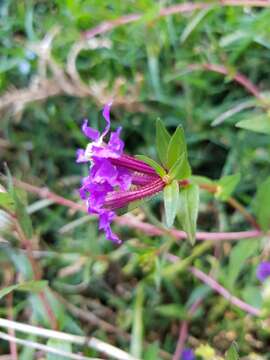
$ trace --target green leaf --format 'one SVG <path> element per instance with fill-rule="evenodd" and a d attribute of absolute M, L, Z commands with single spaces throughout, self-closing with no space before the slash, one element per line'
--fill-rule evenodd
<path fill-rule="evenodd" d="M 253 306 L 256 308 L 262 308 L 263 304 L 262 292 L 260 291 L 258 291 L 258 286 L 247 285 L 249 286 L 245 286 L 245 287 L 241 292 L 242 297 L 244 301 Z"/>
<path fill-rule="evenodd" d="M 9 193 L 5 192 L 0 192 L 0 207 L 4 208 L 4 209 L 13 211 L 14 209 L 14 202 L 12 197 Z"/>
<path fill-rule="evenodd" d="M 246 120 L 238 121 L 240 122 L 236 123 L 236 127 L 237 127 L 252 131 L 266 134 L 270 134 L 270 116 L 267 114 L 260 114 L 262 115 L 257 115 L 253 117 Z"/>
<path fill-rule="evenodd" d="M 173 225 L 175 217 L 177 213 L 179 205 L 179 185 L 178 183 L 175 179 L 172 183 L 165 186 L 163 194 L 164 194 L 164 201 L 165 213 L 166 223 L 169 228 Z"/>
<path fill-rule="evenodd" d="M 15 290 L 21 291 L 25 291 L 38 292 L 42 290 L 47 284 L 47 281 L 43 280 L 39 281 L 31 281 L 23 283 L 17 284 L 7 287 L 4 288 L 0 290 L 0 299 L 11 292 Z"/>
<path fill-rule="evenodd" d="M 199 201 L 199 188 L 196 184 L 192 184 L 185 188 L 180 191 L 180 195 L 179 208 L 178 217 L 180 222 L 183 229 L 187 234 L 188 238 L 192 245 L 195 243 L 196 229 L 196 225 L 198 213 Z"/>
<path fill-rule="evenodd" d="M 167 153 L 167 164 L 169 169 L 172 167 L 182 154 L 182 153 L 186 152 L 186 144 L 185 140 L 184 131 L 181 125 L 179 125 L 175 131 L 173 135 L 170 140 Z"/>
<path fill-rule="evenodd" d="M 235 283 L 240 272 L 243 268 L 247 259 L 253 255 L 255 255 L 257 249 L 259 244 L 259 242 L 255 239 L 248 241 L 240 242 L 235 245 L 230 253 L 228 268 L 228 271 L 225 278 L 226 284 L 229 289 L 232 290 Z"/>
<path fill-rule="evenodd" d="M 162 166 L 157 163 L 157 162 L 150 158 L 144 155 L 136 155 L 136 159 L 137 157 L 140 161 L 141 160 L 153 168 L 160 177 L 162 177 L 166 175 L 166 173 Z"/>
<path fill-rule="evenodd" d="M 235 189 L 239 182 L 241 177 L 240 173 L 235 173 L 237 174 L 225 176 L 223 177 L 215 183 L 218 185 L 218 189 L 215 195 L 216 197 L 217 198 L 222 201 L 226 201 L 231 195 Z"/>
<path fill-rule="evenodd" d="M 19 360 L 30 360 L 35 359 L 35 354 L 36 350 L 33 348 L 28 347 L 24 346 L 25 347 L 22 347 L 20 351 Z M 33 341 L 36 342 L 36 336 L 30 335 L 31 336 L 27 336 L 25 339 L 29 341 Z"/>
<path fill-rule="evenodd" d="M 13 197 L 15 205 L 15 209 L 16 215 L 20 224 L 22 228 L 24 233 L 28 239 L 31 239 L 33 234 L 32 223 L 29 215 L 27 214 L 26 210 L 25 205 L 18 196 L 15 190 L 13 193 Z"/>
<path fill-rule="evenodd" d="M 180 37 L 180 42 L 183 43 L 184 43 L 194 30 L 204 18 L 212 9 L 211 7 L 209 8 L 203 9 L 197 13 L 192 17 L 190 21 L 182 32 L 181 36 Z"/>
<path fill-rule="evenodd" d="M 153 343 L 152 343 L 145 348 L 143 355 L 143 360 L 162 360 L 160 356 L 159 358 L 159 353 L 160 349 L 158 343 L 158 341 L 157 341 Z"/>
<path fill-rule="evenodd" d="M 232 344 L 226 354 L 225 359 L 226 360 L 238 360 L 239 358 L 237 347 L 236 343 L 232 343 Z"/>
<path fill-rule="evenodd" d="M 14 187 L 13 180 L 11 174 L 7 165 L 5 167 L 6 175 L 7 173 L 8 185 L 9 193 L 14 203 L 14 207 L 16 216 L 22 228 L 24 233 L 28 239 L 31 239 L 33 234 L 32 223 L 30 218 L 26 211 L 25 205 L 21 199 L 18 195 Z"/>
<path fill-rule="evenodd" d="M 192 175 L 190 179 L 192 183 L 199 185 L 202 184 L 210 184 L 208 185 L 214 184 L 214 181 L 209 178 L 204 176 Z"/>
<path fill-rule="evenodd" d="M 187 155 L 185 151 L 171 168 L 169 172 L 169 175 L 171 179 L 180 180 L 187 179 L 191 174 L 191 169 L 187 159 Z"/>
<path fill-rule="evenodd" d="M 72 353 L 72 344 L 65 341 L 60 340 L 56 339 L 50 339 L 47 341 L 47 345 L 60 351 Z M 68 358 L 65 356 L 61 356 L 60 354 L 56 354 L 50 353 L 48 352 L 46 356 L 46 360 L 65 360 Z"/>
<path fill-rule="evenodd" d="M 174 304 L 169 304 L 157 306 L 155 309 L 156 312 L 165 317 L 170 319 L 173 318 L 173 319 L 186 320 L 187 318 L 187 311 L 185 307 L 178 304 L 176 304 L 172 303 Z"/>
<path fill-rule="evenodd" d="M 270 227 L 270 205 L 269 207 L 270 201 L 270 175 L 264 182 L 259 185 L 254 199 L 253 206 L 255 214 L 260 225 L 264 231 L 267 231 Z"/>
<path fill-rule="evenodd" d="M 163 166 L 167 167 L 167 152 L 170 139 L 170 136 L 163 123 L 160 119 L 157 119 L 156 124 L 156 147 L 158 154 L 160 160 L 163 165 Z"/>

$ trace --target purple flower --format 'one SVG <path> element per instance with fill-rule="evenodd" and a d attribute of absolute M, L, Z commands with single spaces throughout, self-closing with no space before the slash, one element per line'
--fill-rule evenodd
<path fill-rule="evenodd" d="M 166 184 L 148 164 L 129 155 L 123 153 L 124 147 L 124 142 L 120 139 L 121 127 L 110 133 L 109 141 L 106 143 L 104 139 L 109 134 L 110 128 L 110 111 L 111 103 L 104 107 L 103 113 L 106 123 L 106 127 L 102 133 L 88 126 L 88 120 L 84 120 L 82 127 L 83 132 L 91 141 L 85 148 L 77 150 L 77 163 L 81 163 L 90 162 L 89 175 L 82 180 L 82 185 L 79 191 L 81 198 L 86 201 L 88 212 L 99 216 L 99 229 L 105 230 L 106 238 L 116 243 L 122 243 L 117 235 L 112 232 L 111 227 L 111 223 L 116 216 L 115 210 L 126 206 L 132 202 L 153 196 L 162 190 Z"/>
<path fill-rule="evenodd" d="M 182 353 L 181 360 L 195 360 L 195 356 L 193 350 L 189 348 L 185 348 Z"/>
<path fill-rule="evenodd" d="M 270 262 L 262 262 L 258 265 L 256 273 L 258 279 L 262 282 L 266 280 L 266 278 L 270 276 Z"/>

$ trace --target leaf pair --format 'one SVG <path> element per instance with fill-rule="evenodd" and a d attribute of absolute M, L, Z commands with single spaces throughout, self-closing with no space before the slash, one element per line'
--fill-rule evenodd
<path fill-rule="evenodd" d="M 174 174 L 178 167 L 176 163 L 184 165 L 185 161 L 187 164 L 187 151 L 185 138 L 183 129 L 181 125 L 179 125 L 172 136 L 170 136 L 163 123 L 159 118 L 156 123 L 156 146 L 158 155 L 161 162 L 164 168 L 171 170 L 174 166 Z M 178 173 L 178 177 L 180 176 Z"/>
<path fill-rule="evenodd" d="M 199 200 L 199 188 L 196 184 L 192 184 L 185 188 L 179 191 L 179 185 L 176 179 L 171 184 L 167 185 L 164 190 L 164 201 L 166 222 L 168 227 L 171 227 L 173 224 L 176 216 L 178 213 L 178 218 L 184 231 L 186 232 L 188 239 L 192 245 L 195 243 L 196 229 L 197 218 L 198 214 Z"/>
<path fill-rule="evenodd" d="M 187 234 L 188 238 L 192 244 L 195 242 L 196 226 L 199 202 L 199 187 L 195 184 L 191 184 L 184 188 L 180 188 L 179 181 L 189 178 L 191 175 L 191 169 L 188 161 L 187 152 L 187 148 L 183 129 L 181 125 L 179 125 L 172 136 L 167 131 L 162 121 L 158 119 L 156 123 L 156 147 L 159 159 L 162 165 L 144 155 L 137 156 L 138 158 L 146 163 L 153 168 L 160 177 L 168 176 L 169 182 L 164 188 L 163 194 L 164 198 L 165 218 L 168 227 L 172 226 L 178 213 L 179 220 L 183 229 Z"/>

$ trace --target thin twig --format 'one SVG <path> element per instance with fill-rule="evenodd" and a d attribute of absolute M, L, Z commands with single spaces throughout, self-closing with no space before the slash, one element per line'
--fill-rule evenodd
<path fill-rule="evenodd" d="M 212 64 L 209 63 L 205 64 L 191 64 L 187 67 L 191 70 L 196 70 L 203 69 L 219 73 L 224 75 L 229 76 L 235 81 L 241 85 L 249 92 L 254 96 L 259 99 L 262 99 L 262 96 L 258 87 L 254 84 L 244 75 L 239 72 L 234 73 L 231 69 L 225 67 L 225 66 L 217 64 Z"/>
<path fill-rule="evenodd" d="M 138 360 L 124 351 L 102 341 L 94 337 L 88 337 L 80 336 L 62 332 L 43 328 L 30 325 L 1 318 L 0 319 L 0 327 L 9 328 L 22 332 L 42 337 L 56 339 L 73 343 L 75 344 L 87 346 L 111 357 L 120 360 Z"/>
<path fill-rule="evenodd" d="M 173 360 L 177 360 L 181 359 L 181 356 L 183 352 L 186 340 L 188 335 L 188 331 L 189 321 L 188 319 L 181 321 L 180 326 L 179 335 L 175 352 L 173 356 Z M 188 312 L 189 317 L 193 317 L 192 316 L 201 304 L 202 300 L 200 297 L 196 302 L 193 303 Z"/>
<path fill-rule="evenodd" d="M 244 207 L 241 203 L 234 198 L 233 197 L 229 197 L 226 202 L 236 210 L 240 212 L 246 220 L 248 222 L 256 229 L 260 230 L 260 227 L 256 220 Z M 218 193 L 218 185 L 202 183 L 202 184 L 199 185 L 201 189 L 203 189 L 209 192 L 215 194 L 217 191 Z"/>
<path fill-rule="evenodd" d="M 203 282 L 214 290 L 227 300 L 228 300 L 228 302 L 244 311 L 245 312 L 251 314 L 249 315 L 259 316 L 261 315 L 261 311 L 257 308 L 253 307 L 253 306 L 246 303 L 240 299 L 233 295 L 226 289 L 210 276 L 206 274 L 197 268 L 195 267 L 190 267 L 189 269 L 194 276 Z"/>
<path fill-rule="evenodd" d="M 241 213 L 246 219 L 255 229 L 260 230 L 260 226 L 259 225 L 255 219 L 243 206 L 243 205 L 238 202 L 235 198 L 231 197 L 229 197 L 229 198 L 227 201 L 230 205 Z"/>
<path fill-rule="evenodd" d="M 227 300 L 228 300 L 228 302 L 244 311 L 244 312 L 248 313 L 252 315 L 258 316 L 262 315 L 260 309 L 253 307 L 253 306 L 246 303 L 242 300 L 233 295 L 226 289 L 214 279 L 209 275 L 206 274 L 197 268 L 193 266 L 192 266 L 188 268 L 191 273 L 197 278 L 207 285 L 212 289 L 218 293 Z M 179 257 L 172 254 L 167 254 L 166 257 L 170 262 L 175 263 L 182 260 Z"/>
<path fill-rule="evenodd" d="M 185 341 L 187 337 L 188 331 L 188 322 L 187 320 L 183 320 L 180 326 L 179 335 L 175 352 L 172 360 L 177 360 L 181 359 L 181 357 L 184 347 Z"/>

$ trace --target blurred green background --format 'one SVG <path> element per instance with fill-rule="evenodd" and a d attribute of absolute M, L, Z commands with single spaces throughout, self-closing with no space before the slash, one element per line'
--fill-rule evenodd
<path fill-rule="evenodd" d="M 6 162 L 13 176 L 36 186 L 47 187 L 67 198 L 80 202 L 77 191 L 82 177 L 88 169 L 75 164 L 76 149 L 87 145 L 79 127 L 86 116 L 92 125 L 101 129 L 103 125 L 101 110 L 105 103 L 113 98 L 112 127 L 122 126 L 127 153 L 156 157 L 154 142 L 155 120 L 160 117 L 171 132 L 182 123 L 186 133 L 190 161 L 194 174 L 216 179 L 239 172 L 242 178 L 233 195 L 252 213 L 252 201 L 259 186 L 269 176 L 270 152 L 270 138 L 268 134 L 238 128 L 234 125 L 241 120 L 250 120 L 252 124 L 268 120 L 270 77 L 269 71 L 270 51 L 270 9 L 254 7 L 210 5 L 206 8 L 162 17 L 158 17 L 159 10 L 180 2 L 144 0 L 135 1 L 77 0 L 39 1 L 1 0 L 0 5 L 0 164 L 2 173 Z M 169 278 L 163 276 L 161 271 L 169 265 L 164 254 L 168 251 L 183 258 L 191 254 L 200 244 L 193 248 L 184 241 L 176 243 L 169 236 L 151 237 L 127 227 L 114 227 L 125 243 L 117 249 L 98 232 L 96 221 L 83 215 L 28 194 L 26 210 L 30 215 L 34 230 L 31 240 L 36 251 L 36 259 L 51 290 L 45 289 L 58 321 L 58 329 L 66 332 L 95 336 L 143 359 L 161 359 L 174 353 L 177 342 L 180 321 L 186 318 L 188 309 L 198 298 L 202 298 L 201 304 L 191 319 L 187 346 L 200 350 L 196 356 L 206 359 L 224 355 L 233 340 L 237 342 L 240 355 L 245 359 L 269 358 L 269 320 L 257 320 L 231 305 L 193 277 L 187 268 Z M 267 237 L 236 243 L 222 242 L 194 259 L 195 265 L 204 271 L 209 272 L 226 288 L 255 307 L 262 306 L 261 288 L 255 276 L 256 264 L 269 255 Z M 1 279 L 2 287 L 33 278 L 29 261 L 17 238 L 6 226 L 1 212 L 2 237 L 9 242 L 0 245 Z M 203 231 L 240 231 L 251 228 L 239 213 L 202 190 L 198 228 Z M 15 292 L 12 301 L 13 317 L 19 321 L 50 327 L 45 311 L 37 295 L 31 292 Z M 121 26 L 93 38 L 88 31 L 105 21 L 118 21 L 120 16 L 141 13 L 141 20 Z M 151 223 L 160 224 L 160 198 L 136 211 L 135 215 Z M 243 73 L 255 86 L 251 92 L 236 80 L 237 73 Z M 20 359 L 40 358 L 26 347 L 19 347 Z M 94 321 L 78 316 L 72 305 L 99 319 Z M 0 301 L 1 317 L 8 316 L 6 298 Z M 9 353 L 8 343 L 0 340 L 0 355 Z M 84 348 L 84 356 L 98 356 L 96 351 Z M 109 330 L 102 321 L 111 324 L 115 330 Z M 214 72 L 213 64 L 221 67 Z M 156 255 L 161 246 L 164 251 Z"/>

